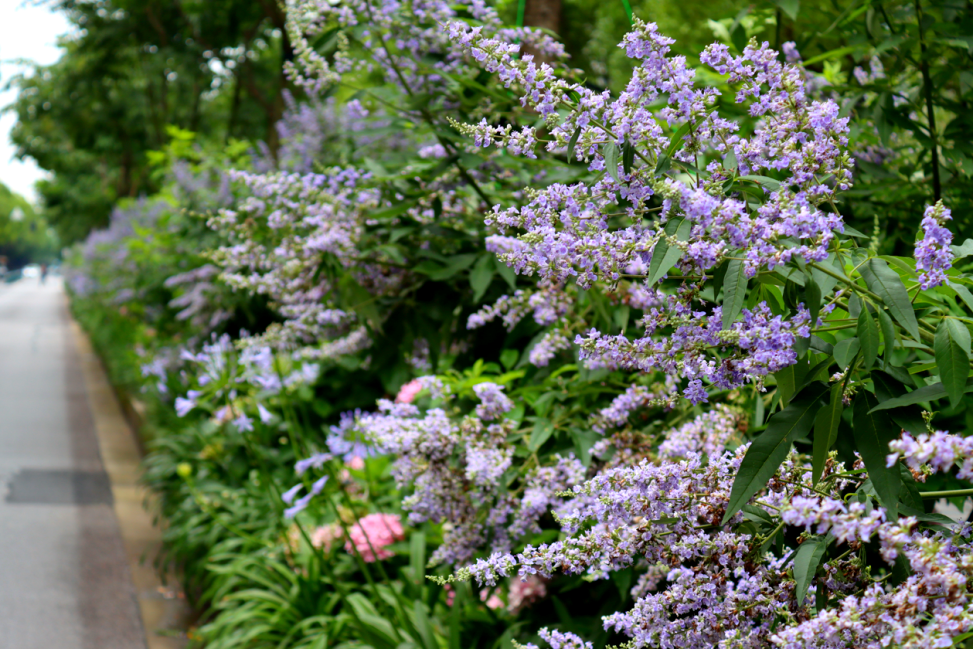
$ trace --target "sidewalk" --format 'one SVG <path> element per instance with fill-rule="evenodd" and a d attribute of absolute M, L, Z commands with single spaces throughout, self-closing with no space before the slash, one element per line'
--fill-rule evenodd
<path fill-rule="evenodd" d="M 138 484 L 141 455 L 134 431 L 130 429 L 101 364 L 81 327 L 72 319 L 70 326 L 79 357 L 89 407 L 93 417 L 104 468 L 109 478 L 114 499 L 114 508 L 137 596 L 148 649 L 177 649 L 185 646 L 186 642 L 181 631 L 189 614 L 176 582 L 164 587 L 152 565 L 161 545 L 161 532 L 153 523 L 154 497 Z"/>
<path fill-rule="evenodd" d="M 44 286 L 32 278 L 5 285 L 0 294 L 0 484 L 0 592 L 0 649 L 167 649 L 185 644 L 178 638 L 160 636 L 155 629 L 175 628 L 183 606 L 179 599 L 166 599 L 150 565 L 160 537 L 142 503 L 144 494 L 137 484 L 139 456 L 133 432 L 127 427 L 103 373 L 86 340 L 69 317 L 60 281 L 52 277 Z"/>

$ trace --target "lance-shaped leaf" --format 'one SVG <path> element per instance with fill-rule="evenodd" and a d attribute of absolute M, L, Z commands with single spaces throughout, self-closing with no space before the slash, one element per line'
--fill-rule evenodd
<path fill-rule="evenodd" d="M 870 368 L 875 362 L 878 356 L 879 342 L 879 334 L 878 327 L 869 312 L 867 307 L 862 308 L 858 318 L 858 323 L 857 330 L 865 369 Z"/>
<path fill-rule="evenodd" d="M 814 435 L 812 451 L 812 483 L 816 484 L 821 477 L 828 453 L 836 440 L 839 425 L 844 408 L 843 399 L 843 382 L 836 382 L 831 386 L 828 406 L 819 410 L 815 418 L 814 429 Z"/>
<path fill-rule="evenodd" d="M 910 405 L 938 400 L 949 395 L 941 381 L 937 383 L 925 386 L 901 396 L 883 401 L 876 406 L 872 408 L 871 412 L 875 412 Z"/>
<path fill-rule="evenodd" d="M 573 161 L 575 158 L 575 148 L 580 135 L 582 130 L 581 126 L 578 126 L 572 135 L 569 141 L 567 149 L 567 157 L 569 161 Z"/>
<path fill-rule="evenodd" d="M 860 350 L 860 341 L 856 338 L 849 338 L 838 342 L 834 347 L 833 356 L 835 360 L 843 370 L 848 367 Z"/>
<path fill-rule="evenodd" d="M 870 412 L 878 402 L 875 396 L 866 391 L 860 391 L 855 400 L 853 414 L 853 432 L 857 450 L 861 456 L 879 499 L 887 511 L 889 520 L 896 520 L 898 497 L 901 483 L 898 466 L 888 468 L 886 464 L 889 453 L 889 442 L 898 437 L 899 430 L 884 411 Z"/>
<path fill-rule="evenodd" d="M 652 285 L 659 281 L 681 258 L 682 251 L 677 245 L 670 246 L 668 240 L 664 237 L 655 245 L 650 264 L 648 283 Z M 678 241 L 688 241 L 692 226 L 690 221 L 677 218 L 669 221 L 665 227 L 665 235 L 670 236 L 675 236 Z"/>
<path fill-rule="evenodd" d="M 626 141 L 623 147 L 622 151 L 623 169 L 626 174 L 629 174 L 633 166 L 635 154 L 635 149 L 630 141 Z"/>
<path fill-rule="evenodd" d="M 816 268 L 811 268 L 811 277 L 820 289 L 822 296 L 826 296 L 830 295 L 832 290 L 839 280 L 830 274 Z M 843 271 L 835 265 L 837 263 L 833 252 L 827 260 L 820 262 L 820 266 L 836 274 L 843 275 Z"/>
<path fill-rule="evenodd" d="M 609 142 L 603 147 L 602 151 L 604 158 L 605 168 L 608 174 L 617 182 L 619 182 L 618 169 L 618 146 L 613 142 Z"/>
<path fill-rule="evenodd" d="M 795 579 L 795 600 L 798 606 L 802 606 L 808 592 L 811 583 L 824 556 L 828 546 L 835 538 L 829 534 L 824 537 L 813 537 L 804 541 L 795 553 L 793 570 Z"/>
<path fill-rule="evenodd" d="M 474 303 L 478 303 L 485 293 L 492 281 L 495 274 L 495 264 L 493 263 L 492 254 L 486 254 L 479 258 L 470 273 L 470 282 L 471 286 L 474 290 Z"/>
<path fill-rule="evenodd" d="M 959 404 L 965 391 L 970 369 L 970 347 L 971 339 L 969 331 L 963 323 L 954 318 L 946 317 L 941 320 L 935 334 L 934 347 L 936 360 L 942 383 L 954 407 Z"/>
<path fill-rule="evenodd" d="M 908 394 L 903 380 L 911 381 L 911 376 L 897 368 L 888 366 L 895 373 L 876 370 L 871 372 L 876 397 L 879 403 Z M 926 424 L 922 417 L 920 408 L 913 405 L 887 411 L 893 422 L 901 428 L 917 435 L 927 432 Z"/>
<path fill-rule="evenodd" d="M 816 327 L 821 305 L 822 293 L 819 286 L 812 276 L 808 276 L 805 282 L 804 291 L 805 302 L 810 314 L 810 326 L 812 330 Z"/>
<path fill-rule="evenodd" d="M 658 158 L 656 169 L 656 173 L 661 173 L 668 169 L 671 163 L 672 156 L 675 152 L 683 143 L 683 138 L 690 130 L 692 123 L 688 122 L 681 126 L 678 130 L 671 135 L 669 145 L 665 153 Z"/>
<path fill-rule="evenodd" d="M 969 309 L 973 310 L 973 296 L 967 288 L 955 281 L 949 281 L 949 287 L 953 289 Z"/>
<path fill-rule="evenodd" d="M 891 319 L 884 309 L 880 308 L 876 310 L 876 316 L 879 323 L 884 343 L 884 353 L 883 351 L 884 362 L 887 367 L 890 364 L 896 343 L 895 329 Z"/>
<path fill-rule="evenodd" d="M 792 20 L 797 20 L 799 10 L 800 2 L 799 0 L 773 0 L 774 4 L 786 14 Z"/>
<path fill-rule="evenodd" d="M 884 302 L 892 315 L 910 334 L 916 340 L 920 339 L 919 328 L 912 304 L 907 291 L 898 274 L 890 268 L 884 260 L 872 257 L 861 266 L 860 271 L 869 289 L 880 297 Z"/>
<path fill-rule="evenodd" d="M 748 283 L 743 260 L 733 259 L 728 261 L 726 272 L 723 283 L 722 328 L 729 329 L 741 312 L 746 300 L 746 291 Z"/>
<path fill-rule="evenodd" d="M 821 406 L 821 398 L 829 389 L 826 384 L 815 382 L 796 395 L 785 409 L 775 414 L 769 421 L 766 430 L 754 440 L 741 463 L 737 476 L 734 481 L 726 511 L 722 521 L 724 524 L 734 515 L 758 492 L 767 484 L 786 457 L 794 440 L 807 435 L 813 426 L 815 415 Z"/>

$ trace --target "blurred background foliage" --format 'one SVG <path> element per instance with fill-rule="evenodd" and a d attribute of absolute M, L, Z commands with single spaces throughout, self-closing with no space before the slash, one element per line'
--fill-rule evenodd
<path fill-rule="evenodd" d="M 286 108 L 285 90 L 301 96 L 286 80 L 283 66 L 293 55 L 279 4 L 273 0 L 49 0 L 46 4 L 68 16 L 75 30 L 63 38 L 61 60 L 6 81 L 20 92 L 11 109 L 18 117 L 12 137 L 20 157 L 33 159 L 52 176 L 38 185 L 44 214 L 65 245 L 83 239 L 92 229 L 106 227 L 113 206 L 120 200 L 160 191 L 159 175 L 153 175 L 150 152 L 164 149 L 172 138 L 172 127 L 196 133 L 195 145 L 216 151 L 231 140 L 263 141 L 273 156 L 280 142 L 275 126 Z M 843 110 L 854 118 L 853 138 L 860 144 L 854 204 L 842 209 L 850 221 L 868 234 L 881 229 L 889 253 L 908 247 L 922 204 L 945 197 L 960 229 L 970 227 L 973 154 L 968 104 L 973 86 L 971 55 L 973 17 L 966 4 L 944 1 L 804 0 L 648 0 L 597 2 L 585 0 L 500 0 L 500 12 L 513 23 L 522 12 L 528 22 L 556 28 L 576 66 L 592 86 L 621 89 L 630 67 L 618 43 L 628 28 L 630 14 L 659 24 L 660 31 L 677 38 L 677 50 L 693 58 L 708 43 L 719 39 L 740 50 L 752 36 L 776 46 L 793 39 L 810 69 L 822 74 L 846 100 Z M 867 70 L 873 57 L 881 60 L 887 76 L 860 83 L 853 73 L 857 66 Z"/>
<path fill-rule="evenodd" d="M 18 268 L 32 261 L 51 262 L 57 255 L 57 238 L 44 219 L 25 198 L 13 192 L 0 182 L 0 265 L 10 269 Z"/>

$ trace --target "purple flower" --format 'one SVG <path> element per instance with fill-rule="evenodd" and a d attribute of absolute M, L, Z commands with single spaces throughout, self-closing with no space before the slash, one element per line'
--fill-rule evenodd
<path fill-rule="evenodd" d="M 288 505 L 292 504 L 293 501 L 297 494 L 303 489 L 304 485 L 300 483 L 289 489 L 281 495 L 281 500 Z"/>
<path fill-rule="evenodd" d="M 945 271 L 951 268 L 954 255 L 950 247 L 954 235 L 944 226 L 945 222 L 951 220 L 951 211 L 940 201 L 933 206 L 927 206 L 922 223 L 923 237 L 915 249 L 916 268 L 918 273 L 921 288 L 925 290 L 945 284 L 947 280 Z"/>
<path fill-rule="evenodd" d="M 239 432 L 249 432 L 255 430 L 251 419 L 244 414 L 242 412 L 233 422 Z"/>

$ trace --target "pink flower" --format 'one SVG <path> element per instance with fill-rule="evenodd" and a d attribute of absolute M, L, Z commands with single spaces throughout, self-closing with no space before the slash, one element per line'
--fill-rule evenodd
<path fill-rule="evenodd" d="M 480 593 L 480 599 L 485 602 L 486 606 L 491 609 L 495 610 L 504 608 L 505 604 L 496 593 L 489 595 L 489 591 L 484 589 Z"/>
<path fill-rule="evenodd" d="M 365 465 L 364 461 L 362 457 L 356 455 L 349 459 L 346 464 L 350 469 L 359 471 L 364 469 Z"/>
<path fill-rule="evenodd" d="M 398 515 L 377 513 L 368 515 L 358 520 L 351 528 L 349 532 L 349 539 L 344 546 L 349 553 L 356 549 L 367 563 L 392 557 L 393 553 L 383 548 L 405 538 L 404 532 Z"/>
<path fill-rule="evenodd" d="M 341 538 L 342 534 L 342 530 L 338 524 L 333 523 L 324 526 L 320 526 L 311 533 L 310 538 L 312 545 L 317 548 L 322 548 L 326 551 L 330 551 L 332 544 Z"/>
<path fill-rule="evenodd" d="M 509 603 L 507 607 L 508 611 L 515 614 L 524 608 L 529 606 L 538 600 L 544 598 L 547 594 L 545 581 L 539 578 L 535 575 L 528 575 L 525 580 L 515 578 L 511 580 L 508 597 Z"/>
<path fill-rule="evenodd" d="M 401 386 L 399 393 L 394 400 L 398 403 L 411 403 L 417 394 L 423 389 L 422 381 L 415 379 Z"/>

